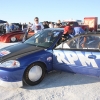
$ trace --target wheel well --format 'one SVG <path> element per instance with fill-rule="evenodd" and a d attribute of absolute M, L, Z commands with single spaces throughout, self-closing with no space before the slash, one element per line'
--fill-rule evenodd
<path fill-rule="evenodd" d="M 38 61 L 33 63 L 40 63 L 45 67 L 46 74 L 47 73 L 47 69 L 46 64 L 40 61 Z M 28 66 L 24 71 L 25 72 L 27 68 L 31 65 L 34 64 L 32 63 L 29 65 Z M 23 77 L 24 77 L 24 73 L 22 78 L 22 79 L 24 83 Z"/>
<path fill-rule="evenodd" d="M 36 61 L 38 62 L 34 62 L 27 66 L 27 68 L 25 70 L 31 65 L 34 63 L 41 63 L 45 68 L 47 73 L 47 69 L 46 64 L 40 61 Z M 25 72 L 25 71 L 24 70 L 24 72 Z"/>
<path fill-rule="evenodd" d="M 47 70 L 46 64 L 40 61 L 38 61 L 34 63 L 41 63 L 45 68 Z"/>

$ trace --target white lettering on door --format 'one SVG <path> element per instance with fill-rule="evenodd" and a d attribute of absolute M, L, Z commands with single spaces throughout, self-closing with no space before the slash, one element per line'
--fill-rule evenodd
<path fill-rule="evenodd" d="M 79 61 L 82 65 L 83 66 L 91 66 L 95 68 L 98 68 L 98 66 L 95 60 L 95 59 L 91 59 L 87 57 L 90 55 L 94 55 L 93 54 L 97 56 L 96 59 L 98 59 L 100 59 L 99 54 L 90 52 L 85 52 L 85 54 L 84 54 L 80 51 L 75 51 L 77 52 L 73 51 L 62 51 L 58 50 L 60 51 L 54 51 L 55 56 L 57 56 L 57 61 L 60 63 L 65 63 L 69 65 L 72 64 L 72 65 L 76 65 L 75 61 Z"/>
<path fill-rule="evenodd" d="M 65 54 L 67 58 L 70 63 L 70 64 L 74 64 L 75 66 L 75 61 L 79 60 L 78 59 L 78 57 L 75 52 L 71 51 L 67 51 L 69 52 L 64 52 L 64 54 Z"/>
<path fill-rule="evenodd" d="M 70 64 L 67 60 L 65 56 L 64 52 L 63 52 L 59 50 L 59 51 L 54 52 L 55 56 L 57 56 L 57 60 L 59 63 L 63 63 L 63 62 L 67 64 Z"/>
<path fill-rule="evenodd" d="M 79 51 L 76 51 L 76 53 L 83 67 L 84 66 L 88 66 L 92 65 L 94 68 L 98 68 L 98 66 L 95 61 L 96 60 L 92 59 L 88 58 L 89 55 L 93 55 L 89 52 L 85 52 L 85 55 L 81 54 L 83 53 Z"/>

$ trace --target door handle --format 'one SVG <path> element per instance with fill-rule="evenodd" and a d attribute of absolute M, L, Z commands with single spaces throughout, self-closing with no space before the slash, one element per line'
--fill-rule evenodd
<path fill-rule="evenodd" d="M 94 55 L 89 55 L 88 58 L 92 59 L 96 59 L 96 56 Z"/>

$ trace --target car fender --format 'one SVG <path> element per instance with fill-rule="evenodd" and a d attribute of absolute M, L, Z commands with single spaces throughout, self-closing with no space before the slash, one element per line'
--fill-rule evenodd
<path fill-rule="evenodd" d="M 42 51 L 31 54 L 25 56 L 18 59 L 21 63 L 21 67 L 24 67 L 25 69 L 30 65 L 33 63 L 38 62 L 40 62 L 46 65 L 46 68 L 48 72 L 52 70 L 53 70 L 53 61 L 52 57 L 53 59 L 52 55 L 53 57 L 52 53 L 48 52 L 47 52 L 44 50 Z"/>

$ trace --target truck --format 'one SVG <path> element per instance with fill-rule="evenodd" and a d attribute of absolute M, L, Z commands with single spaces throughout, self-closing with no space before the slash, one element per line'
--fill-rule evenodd
<path fill-rule="evenodd" d="M 81 27 L 84 31 L 88 31 L 89 26 L 87 25 L 83 25 L 85 24 L 79 23 L 79 22 L 75 20 L 76 21 L 72 20 L 74 21 L 67 21 L 63 22 L 62 26 L 63 24 L 63 29 L 66 25 L 74 27 Z"/>
<path fill-rule="evenodd" d="M 89 30 L 90 32 L 97 31 L 98 25 L 98 17 L 85 17 L 84 20 L 84 25 L 88 25 L 89 26 Z"/>

